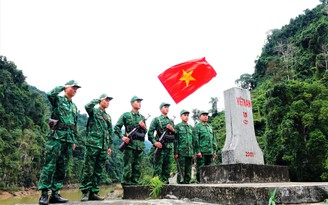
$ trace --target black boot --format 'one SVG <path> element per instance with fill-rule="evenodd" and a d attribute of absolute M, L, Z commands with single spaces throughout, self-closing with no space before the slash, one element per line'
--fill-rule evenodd
<path fill-rule="evenodd" d="M 48 205 L 49 204 L 48 199 L 48 193 L 47 192 L 43 192 L 40 197 L 39 200 L 39 204 L 42 205 Z"/>
<path fill-rule="evenodd" d="M 81 201 L 83 202 L 84 201 L 88 201 L 89 199 L 88 190 L 84 190 L 83 192 L 82 190 L 82 196 Z"/>
<path fill-rule="evenodd" d="M 61 195 L 55 192 L 53 192 L 50 197 L 49 202 L 50 203 L 64 203 L 68 202 L 68 199 L 62 198 Z"/>
<path fill-rule="evenodd" d="M 104 200 L 104 198 L 99 196 L 98 193 L 96 193 L 90 192 L 89 196 L 89 200 L 99 200 L 97 201 L 101 200 Z"/>

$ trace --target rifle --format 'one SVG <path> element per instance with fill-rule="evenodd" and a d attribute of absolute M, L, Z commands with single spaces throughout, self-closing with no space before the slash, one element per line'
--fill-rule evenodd
<path fill-rule="evenodd" d="M 184 180 L 182 173 L 182 171 L 180 165 L 179 160 L 175 158 L 176 163 L 178 168 L 178 171 L 180 178 L 179 182 L 182 183 Z"/>
<path fill-rule="evenodd" d="M 162 145 L 162 147 L 166 139 L 166 135 L 169 130 L 166 128 L 165 128 L 164 132 L 162 134 L 159 139 L 159 141 Z M 159 148 L 157 146 L 154 152 L 154 154 L 158 156 L 160 155 L 161 151 L 163 148 Z M 175 117 L 176 116 L 173 116 L 173 120 L 169 120 L 172 122 L 174 121 Z"/>
<path fill-rule="evenodd" d="M 48 123 L 48 124 L 51 129 L 51 136 L 53 136 L 56 129 L 57 129 L 58 123 L 59 120 L 57 120 L 49 118 Z"/>
<path fill-rule="evenodd" d="M 139 124 L 133 128 L 127 135 L 127 136 L 130 140 L 129 143 L 124 142 L 123 141 L 119 147 L 119 149 L 122 153 L 123 152 L 130 142 L 131 144 L 132 142 L 134 137 L 133 137 L 135 132 L 139 131 L 137 130 L 141 128 L 139 125 Z M 142 120 L 145 122 L 150 116 L 148 113 L 148 117 Z"/>

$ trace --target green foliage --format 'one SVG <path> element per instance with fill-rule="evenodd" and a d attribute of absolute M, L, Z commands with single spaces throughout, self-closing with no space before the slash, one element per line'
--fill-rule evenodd
<path fill-rule="evenodd" d="M 218 150 L 217 151 L 217 157 L 215 161 L 216 164 L 221 164 L 222 162 L 221 152 L 223 148 L 226 136 L 225 118 L 224 111 L 220 111 L 222 112 L 218 112 L 216 116 L 214 117 L 209 118 L 209 124 L 212 126 L 214 134 L 215 134 L 217 143 Z"/>
<path fill-rule="evenodd" d="M 196 109 L 193 109 L 190 114 L 192 114 L 191 118 L 194 122 L 195 125 L 198 121 L 200 110 Z"/>
<path fill-rule="evenodd" d="M 235 82 L 236 85 L 237 83 L 238 87 L 240 87 L 244 89 L 250 90 L 254 88 L 256 84 L 255 80 L 253 79 L 252 75 L 245 73 L 246 74 L 242 74 L 239 79 L 238 78 Z"/>
<path fill-rule="evenodd" d="M 142 185 L 146 186 L 150 184 L 153 177 L 150 175 L 144 175 L 141 179 L 139 183 Z"/>
<path fill-rule="evenodd" d="M 7 61 L 6 57 L 0 56 L 0 190 L 11 190 L 20 187 L 28 187 L 37 186 L 38 179 L 44 162 L 45 146 L 45 137 L 49 128 L 46 122 L 50 115 L 51 106 L 48 100 L 45 92 L 39 90 L 35 87 L 27 84 L 22 71 L 18 70 L 16 66 L 13 62 Z M 88 117 L 86 114 L 79 114 L 78 121 L 78 141 L 77 146 L 70 161 L 67 175 L 65 180 L 65 184 L 78 183 L 82 172 L 85 148 L 84 144 L 85 132 L 85 128 Z M 114 142 L 113 150 L 109 160 L 106 164 L 106 169 L 103 175 L 102 184 L 106 184 L 120 181 L 123 166 L 122 153 L 117 149 L 121 141 L 118 137 L 113 136 Z"/>
<path fill-rule="evenodd" d="M 156 177 L 155 177 L 150 180 L 150 184 L 149 184 L 151 192 L 150 194 L 150 198 L 154 199 L 158 199 L 160 196 L 162 188 L 164 183 L 160 180 L 158 176 Z"/>
<path fill-rule="evenodd" d="M 6 57 L 0 56 L 0 131 L 0 173 L 1 189 L 8 187 L 26 187 L 35 186 L 36 184 L 42 162 L 41 157 L 42 150 L 41 146 L 44 141 L 43 137 L 47 128 L 46 119 L 47 107 L 44 103 L 43 98 L 36 90 L 31 89 L 26 83 L 22 71 L 18 70 L 13 62 L 7 61 Z"/>
<path fill-rule="evenodd" d="M 326 119 L 326 111 L 328 103 L 328 88 L 316 82 L 311 83 L 307 83 L 296 81 L 291 81 L 274 85 L 266 94 L 267 100 L 265 104 L 266 128 L 264 135 L 265 140 L 264 147 L 265 160 L 270 164 L 287 165 L 290 167 L 290 172 L 292 180 L 301 181 L 320 181 L 320 176 L 324 171 L 322 165 L 327 151 L 326 135 L 322 133 L 327 133 L 327 128 L 326 124 L 322 119 Z M 325 153 L 322 157 L 321 153 Z"/>
<path fill-rule="evenodd" d="M 312 10 L 307 10 L 296 18 L 291 20 L 289 24 L 280 29 L 272 30 L 263 48 L 261 56 L 256 61 L 255 71 L 252 76 L 255 81 L 256 86 L 252 91 L 252 100 L 254 116 L 254 122 L 257 138 L 264 153 L 264 157 L 267 164 L 288 165 L 292 181 L 320 181 L 328 179 L 328 168 L 327 163 L 328 151 L 327 147 L 328 127 L 326 122 L 328 114 L 328 85 L 327 58 L 328 36 L 328 19 L 323 10 L 328 6 L 322 3 Z"/>
<path fill-rule="evenodd" d="M 268 205 L 276 205 L 275 201 L 276 193 L 277 188 L 275 188 L 273 192 L 270 193 L 270 197 L 269 200 Z"/>
<path fill-rule="evenodd" d="M 218 102 L 218 98 L 216 97 L 212 97 L 209 103 L 211 104 L 211 110 L 210 108 L 209 113 L 211 113 L 211 116 L 214 117 L 218 114 L 218 108 L 217 106 Z"/>
<path fill-rule="evenodd" d="M 109 161 L 106 162 L 106 172 L 109 178 L 115 183 L 120 181 L 123 171 L 123 155 L 122 153 L 118 148 L 122 141 L 117 136 L 113 135 L 112 137 L 113 141 L 112 151 L 109 158 Z"/>

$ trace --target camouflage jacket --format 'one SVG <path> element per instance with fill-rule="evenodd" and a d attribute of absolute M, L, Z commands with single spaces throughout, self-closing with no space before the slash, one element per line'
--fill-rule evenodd
<path fill-rule="evenodd" d="M 144 120 L 145 119 L 144 116 L 139 113 L 135 113 L 134 111 L 129 111 L 131 112 L 126 112 L 121 115 L 119 119 L 114 128 L 114 131 L 117 136 L 121 138 L 127 135 L 127 133 L 128 133 L 136 127 L 137 127 L 140 120 Z M 145 148 L 145 144 L 143 140 L 134 139 L 132 143 L 130 142 L 127 147 L 136 150 L 144 150 Z M 144 134 L 148 131 L 141 128 L 140 127 L 139 132 L 143 132 Z M 121 129 L 124 125 L 125 131 L 124 135 L 121 130 Z"/>
<path fill-rule="evenodd" d="M 202 155 L 211 155 L 215 153 L 217 148 L 217 145 L 215 136 L 212 130 L 212 128 L 207 122 L 205 125 L 202 123 L 197 123 L 194 127 L 193 134 L 195 142 L 195 153 L 202 153 Z"/>
<path fill-rule="evenodd" d="M 169 118 L 162 115 L 160 115 L 160 116 L 153 119 L 150 125 L 148 133 L 148 140 L 153 144 L 157 141 L 159 141 L 159 139 L 163 132 L 165 131 L 167 123 L 168 124 L 172 124 L 170 125 L 174 126 L 174 124 Z M 165 147 L 168 149 L 172 149 L 173 147 L 173 142 L 167 142 L 166 144 L 165 142 Z M 169 130 L 168 134 L 174 135 L 176 133 L 173 133 L 170 131 Z M 154 136 L 154 132 L 156 131 L 156 136 Z"/>
<path fill-rule="evenodd" d="M 62 141 L 64 141 L 72 143 L 77 143 L 76 139 L 77 135 L 77 121 L 78 113 L 76 105 L 69 99 L 65 96 L 59 96 L 59 93 L 63 91 L 65 87 L 63 86 L 58 86 L 51 91 L 47 93 L 47 96 L 52 106 L 52 113 L 51 118 L 57 120 L 59 120 L 57 126 L 57 128 L 53 135 L 54 139 L 59 139 Z"/>
<path fill-rule="evenodd" d="M 180 156 L 191 157 L 195 154 L 194 147 L 194 139 L 192 133 L 192 126 L 188 124 L 184 124 L 182 121 L 175 126 L 176 138 L 174 142 L 174 152 L 175 156 L 177 154 Z"/>
<path fill-rule="evenodd" d="M 88 104 L 84 106 L 89 116 L 87 127 L 87 133 L 86 146 L 89 146 L 97 148 L 106 150 L 112 146 L 112 138 L 111 138 L 113 133 L 112 124 L 110 115 L 107 114 L 106 111 L 98 107 L 99 108 L 94 108 L 96 104 L 97 104 L 101 101 L 99 99 L 95 99 L 88 103 Z"/>

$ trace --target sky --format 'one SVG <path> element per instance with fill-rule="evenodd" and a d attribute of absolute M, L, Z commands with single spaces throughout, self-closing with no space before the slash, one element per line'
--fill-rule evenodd
<path fill-rule="evenodd" d="M 82 87 L 73 99 L 81 113 L 86 113 L 84 107 L 87 103 L 105 93 L 114 98 L 107 109 L 114 125 L 122 113 L 131 110 L 130 99 L 135 95 L 143 99 L 140 113 L 146 116 L 150 113 L 151 119 L 160 115 L 159 105 L 163 102 L 171 103 L 169 117 L 176 116 L 175 123 L 180 122 L 179 113 L 183 108 L 192 112 L 192 109 L 207 110 L 211 109 L 210 99 L 217 96 L 219 112 L 224 109 L 224 91 L 236 86 L 235 82 L 243 73 L 254 73 L 255 60 L 260 56 L 270 30 L 279 29 L 301 14 L 307 9 L 312 9 L 320 4 L 319 0 L 236 0 L 232 1 L 212 0 L 124 0 L 117 1 L 100 0 L 0 0 L 0 54 L 16 64 L 26 77 L 26 82 L 47 93 L 56 86 L 64 85 L 68 81 L 74 78 Z M 187 61 L 204 57 L 215 70 L 217 76 L 179 103 L 175 103 L 159 80 L 157 76 L 172 66 Z"/>

